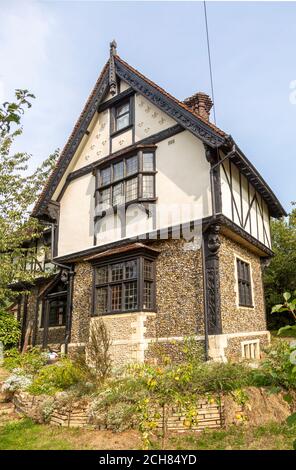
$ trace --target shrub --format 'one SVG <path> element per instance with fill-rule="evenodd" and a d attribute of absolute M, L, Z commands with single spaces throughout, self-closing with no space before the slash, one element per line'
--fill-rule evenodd
<path fill-rule="evenodd" d="M 26 390 L 32 383 L 32 377 L 27 375 L 24 375 L 23 371 L 20 369 L 14 369 L 12 374 L 3 382 L 1 390 L 6 393 L 13 393 L 18 390 Z"/>
<path fill-rule="evenodd" d="M 83 375 L 79 367 L 78 367 L 69 359 L 66 358 L 61 360 L 55 364 L 46 366 L 41 369 L 38 373 L 30 387 L 28 389 L 29 392 L 36 395 L 43 394 L 54 395 L 56 392 L 66 390 L 75 384 L 83 380 Z"/>
<path fill-rule="evenodd" d="M 5 352 L 4 367 L 11 371 L 18 368 L 23 370 L 25 374 L 36 375 L 41 368 L 45 365 L 47 361 L 47 357 L 46 353 L 41 352 L 39 348 L 33 348 L 24 353 L 20 353 L 16 348 L 13 348 Z"/>
<path fill-rule="evenodd" d="M 283 387 L 288 390 L 296 389 L 296 366 L 292 358 L 293 352 L 296 352 L 296 346 L 291 345 L 285 341 L 277 341 L 266 350 L 267 356 L 258 370 L 253 371 L 253 384 L 259 386 L 264 386 Z"/>
<path fill-rule="evenodd" d="M 98 382 L 102 382 L 110 375 L 112 362 L 109 350 L 111 342 L 108 332 L 105 325 L 103 321 L 96 319 L 92 324 L 90 330 L 90 339 L 86 349 L 87 359 L 91 366 L 93 370 Z"/>
<path fill-rule="evenodd" d="M 19 340 L 20 336 L 20 326 L 19 322 L 15 319 L 13 315 L 2 309 L 0 311 L 0 340 L 3 344 L 5 349 L 11 348 L 17 344 Z"/>

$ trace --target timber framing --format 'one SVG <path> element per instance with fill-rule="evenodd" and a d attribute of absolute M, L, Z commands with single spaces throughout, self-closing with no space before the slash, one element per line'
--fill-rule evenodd
<path fill-rule="evenodd" d="M 177 100 L 140 73 L 131 67 L 115 54 L 114 59 L 116 76 L 126 82 L 131 87 L 103 103 L 110 87 L 108 79 L 109 61 L 107 62 L 65 147 L 58 162 L 32 212 L 32 216 L 43 219 L 47 206 L 56 190 L 84 135 L 88 133 L 88 128 L 96 112 L 111 108 L 124 98 L 132 97 L 136 93 L 140 94 L 157 107 L 176 121 L 177 125 L 159 133 L 138 142 L 138 144 L 148 144 L 163 140 L 183 130 L 187 130 L 197 137 L 210 148 L 215 149 L 220 148 L 228 152 L 235 143 L 232 137 L 226 134 L 211 123 L 204 120 L 192 111 L 183 103 Z M 236 154 L 232 160 L 249 181 L 262 196 L 269 208 L 271 216 L 278 217 L 287 215 L 285 211 L 271 189 L 240 149 L 236 146 Z M 68 177 L 66 184 L 71 180 L 90 172 L 99 162 L 97 161 L 71 173 Z M 217 169 L 214 179 L 219 178 Z M 110 154 L 107 158 L 112 158 L 114 154 Z"/>
<path fill-rule="evenodd" d="M 89 261 L 90 257 L 118 247 L 123 247 L 137 242 L 149 245 L 156 241 L 163 240 L 165 235 L 167 234 L 169 239 L 172 238 L 179 228 L 181 226 L 174 226 L 164 229 L 156 230 L 130 238 L 120 239 L 110 243 L 91 247 L 87 249 L 65 255 L 59 256 L 54 258 L 54 261 L 65 264 L 85 261 Z M 213 224 L 221 226 L 221 233 L 227 230 L 236 234 L 240 238 L 246 241 L 247 244 L 262 257 L 273 257 L 273 252 L 263 244 L 225 216 L 221 214 L 214 216 L 210 216 L 205 218 L 190 222 L 186 225 L 192 230 L 197 226 L 202 226 L 202 232 L 206 231 Z"/>
<path fill-rule="evenodd" d="M 169 128 L 138 141 L 134 144 L 123 149 L 119 151 L 112 153 L 105 157 L 95 161 L 90 164 L 70 173 L 68 176 L 66 181 L 68 182 L 92 172 L 97 167 L 114 160 L 119 157 L 127 155 L 137 151 L 139 148 L 144 147 L 153 146 L 158 143 L 164 140 L 174 136 L 185 130 L 179 125 L 176 125 Z M 65 189 L 63 187 L 62 191 Z"/>

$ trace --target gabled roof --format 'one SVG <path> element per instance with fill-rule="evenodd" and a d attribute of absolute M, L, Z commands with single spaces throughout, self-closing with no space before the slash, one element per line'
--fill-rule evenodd
<path fill-rule="evenodd" d="M 114 73 L 128 84 L 133 89 L 171 117 L 180 125 L 203 141 L 207 145 L 213 148 L 221 147 L 226 148 L 233 144 L 233 139 L 215 125 L 196 113 L 182 102 L 178 100 L 124 61 L 117 55 L 111 55 L 104 67 L 83 109 L 61 154 L 59 159 L 33 209 L 32 216 L 42 218 L 51 199 L 67 168 L 71 161 L 97 110 L 99 105 L 104 99 L 108 93 L 110 86 L 114 86 Z M 249 161 L 248 177 L 262 195 L 270 209 L 271 215 L 276 218 L 287 214 L 276 197 L 252 164 Z M 241 152 L 237 154 L 237 159 L 243 168 L 248 161 Z"/>

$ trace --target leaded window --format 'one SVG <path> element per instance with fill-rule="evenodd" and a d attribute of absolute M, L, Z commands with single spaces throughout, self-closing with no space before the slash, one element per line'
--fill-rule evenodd
<path fill-rule="evenodd" d="M 155 291 L 154 270 L 155 268 L 153 259 L 147 259 L 143 256 L 139 256 L 135 258 L 116 262 L 112 262 L 94 267 L 94 302 L 93 315 L 100 315 L 130 311 L 154 310 L 155 306 Z"/>
<path fill-rule="evenodd" d="M 126 103 L 121 104 L 115 108 L 115 131 L 119 131 L 129 126 L 130 122 L 130 101 L 124 102 Z"/>
<path fill-rule="evenodd" d="M 237 259 L 237 273 L 238 281 L 239 303 L 240 306 L 245 306 L 249 307 L 253 306 L 252 297 L 252 291 L 250 271 L 250 267 L 249 263 L 245 262 L 238 258 Z"/>
<path fill-rule="evenodd" d="M 98 170 L 98 188 L 97 186 L 98 197 L 97 201 L 101 210 L 105 210 L 112 206 L 115 207 L 128 203 L 140 201 L 155 201 L 155 157 L 154 152 L 149 151 L 145 152 L 139 151 L 138 154 L 123 158 Z"/>

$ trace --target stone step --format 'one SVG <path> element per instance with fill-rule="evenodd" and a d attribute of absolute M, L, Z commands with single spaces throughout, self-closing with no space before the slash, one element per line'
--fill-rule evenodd
<path fill-rule="evenodd" d="M 1 403 L 0 406 L 0 416 L 11 414 L 13 414 L 15 410 L 14 409 L 14 405 L 11 403 Z"/>

